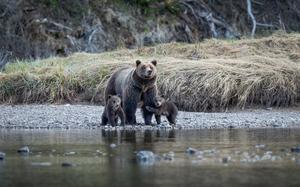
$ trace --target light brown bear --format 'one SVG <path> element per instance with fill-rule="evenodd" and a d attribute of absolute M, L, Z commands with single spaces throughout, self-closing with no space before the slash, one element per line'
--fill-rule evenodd
<path fill-rule="evenodd" d="M 101 125 L 105 126 L 108 122 L 111 126 L 116 126 L 118 123 L 118 117 L 119 117 L 121 121 L 121 125 L 125 126 L 125 115 L 123 110 L 121 106 L 121 98 L 117 96 L 113 95 L 108 95 L 108 99 L 106 103 L 106 105 L 104 111 L 102 115 L 102 121 Z"/>
<path fill-rule="evenodd" d="M 158 125 L 159 124 L 161 123 L 161 115 L 166 116 L 170 124 L 176 125 L 176 118 L 178 113 L 178 109 L 174 103 L 170 101 L 166 101 L 163 97 L 164 96 L 156 96 L 154 99 L 154 105 L 155 107 L 150 106 L 146 106 L 146 108 L 149 112 L 153 112 L 155 115 L 155 117 Z"/>
<path fill-rule="evenodd" d="M 136 67 L 127 67 L 121 68 L 114 72 L 108 81 L 108 83 L 105 92 L 105 101 L 109 100 L 108 99 L 108 95 L 120 95 L 122 100 L 122 106 L 124 110 L 127 124 L 136 124 L 136 115 L 135 115 L 139 102 L 141 101 L 145 104 L 142 106 L 152 106 L 154 97 L 157 95 L 157 88 L 156 84 L 157 74 L 157 68 L 156 70 L 157 61 L 153 60 L 153 61 L 147 63 L 136 60 Z M 146 125 L 150 125 L 153 113 L 148 111 L 145 107 L 142 107 L 142 112 L 144 119 Z"/>

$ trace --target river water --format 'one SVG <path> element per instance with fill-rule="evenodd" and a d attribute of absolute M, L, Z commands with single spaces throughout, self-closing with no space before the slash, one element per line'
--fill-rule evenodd
<path fill-rule="evenodd" d="M 291 148 L 300 146 L 300 129 L 237 129 L 187 130 L 125 131 L 107 131 L 98 129 L 96 130 L 0 130 L 0 152 L 6 153 L 4 160 L 0 160 L 0 187 L 7 187 L 22 186 L 20 187 L 81 186 L 116 186 L 129 187 L 162 186 L 166 187 L 171 186 L 252 186 L 300 186 L 300 153 L 291 152 Z M 137 153 L 144 150 L 153 152 L 155 156 L 153 161 L 135 159 Z M 29 154 L 21 154 L 16 151 L 23 146 L 27 146 L 31 149 Z M 62 163 L 72 166 L 63 168 Z"/>

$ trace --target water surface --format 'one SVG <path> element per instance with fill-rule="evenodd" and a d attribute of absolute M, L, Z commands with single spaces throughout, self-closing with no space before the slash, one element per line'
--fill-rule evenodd
<path fill-rule="evenodd" d="M 180 130 L 138 131 L 71 130 L 60 130 L 56 131 L 40 130 L 0 130 L 0 151 L 6 153 L 5 159 L 0 162 L 0 187 L 12 187 L 16 186 L 29 187 L 35 186 L 40 187 L 47 186 L 120 186 L 124 187 L 157 186 L 242 186 L 300 186 L 300 154 L 290 152 L 291 147 L 300 146 L 300 129 L 240 129 L 224 130 L 215 129 L 211 130 Z M 152 163 L 141 163 L 136 160 L 136 152 L 142 150 L 149 150 L 156 154 L 156 161 Z M 21 155 L 16 152 L 19 148 L 26 145 L 30 147 L 31 153 L 27 155 Z M 201 151 L 193 155 L 185 153 L 188 146 Z M 75 163 L 76 167 L 61 167 L 62 162 Z M 171 151 L 175 154 L 173 158 L 165 160 L 163 156 Z M 116 147 L 111 145 L 116 143 Z"/>

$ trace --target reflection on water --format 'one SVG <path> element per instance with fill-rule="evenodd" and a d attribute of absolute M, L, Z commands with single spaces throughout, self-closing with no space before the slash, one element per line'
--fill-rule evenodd
<path fill-rule="evenodd" d="M 191 130 L 185 131 L 165 130 L 153 131 L 149 130 L 143 131 L 107 131 L 103 130 L 57 131 L 8 131 L 4 130 L 0 131 L 0 152 L 6 152 L 6 158 L 0 162 L 0 186 L 81 186 L 214 186 L 300 186 L 300 154 L 289 151 L 293 147 L 300 146 L 300 129 L 249 129 L 215 130 Z M 136 161 L 136 152 L 141 150 L 148 150 L 153 152 L 158 159 L 151 165 L 143 165 Z M 28 156 L 22 156 L 17 153 L 17 149 L 26 145 L 30 146 L 31 152 Z M 197 154 L 187 154 L 185 150 L 189 147 L 197 149 Z M 61 167 L 62 162 L 76 164 L 76 167 Z M 173 159 L 163 159 L 171 151 L 174 155 Z M 116 143 L 116 147 L 110 146 Z"/>

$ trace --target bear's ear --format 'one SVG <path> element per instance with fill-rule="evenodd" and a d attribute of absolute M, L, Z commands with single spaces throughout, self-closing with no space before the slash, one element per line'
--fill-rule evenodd
<path fill-rule="evenodd" d="M 136 60 L 136 66 L 137 66 L 142 63 L 141 62 L 140 60 Z"/>
<path fill-rule="evenodd" d="M 151 62 L 155 67 L 157 65 L 157 61 L 155 60 L 151 61 Z"/>
<path fill-rule="evenodd" d="M 112 96 L 113 95 L 108 95 L 108 99 L 110 99 Z"/>

